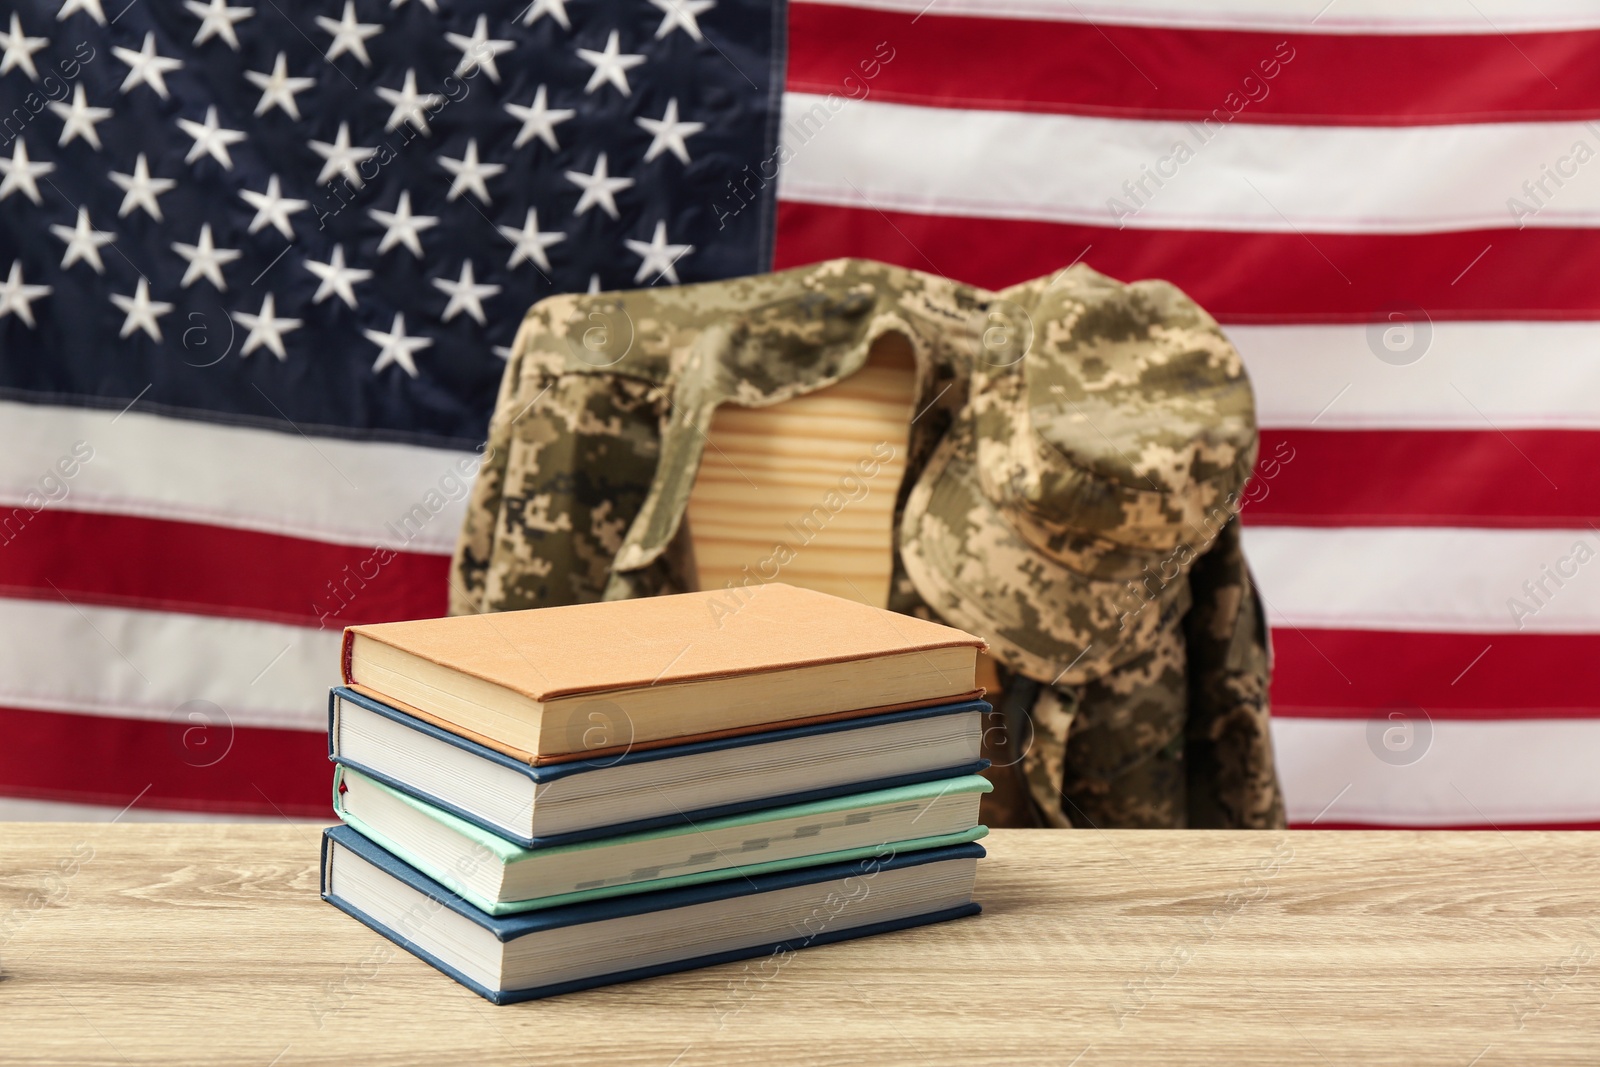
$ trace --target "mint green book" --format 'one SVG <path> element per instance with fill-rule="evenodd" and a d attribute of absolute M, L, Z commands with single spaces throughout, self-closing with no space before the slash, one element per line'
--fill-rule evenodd
<path fill-rule="evenodd" d="M 979 800 L 993 787 L 981 776 L 969 775 L 707 820 L 698 823 L 532 850 L 503 839 L 449 813 L 342 765 L 334 773 L 335 814 L 359 833 L 491 915 L 503 915 L 613 897 L 838 862 L 871 858 L 976 841 L 988 832 L 979 822 Z"/>

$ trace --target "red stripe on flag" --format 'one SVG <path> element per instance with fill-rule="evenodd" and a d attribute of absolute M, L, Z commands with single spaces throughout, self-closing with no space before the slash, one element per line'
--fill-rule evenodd
<path fill-rule="evenodd" d="M 140 807 L 241 814 L 326 818 L 331 822 L 331 773 L 325 733 L 198 723 L 180 717 L 166 722 L 0 707 L 0 795 L 118 807 L 137 800 Z"/>
<path fill-rule="evenodd" d="M 1600 244 L 1595 230 L 1537 228 L 1416 234 L 1346 234 L 1137 229 L 1019 220 L 970 218 L 780 201 L 775 270 L 849 255 L 880 260 L 996 289 L 1045 275 L 1079 259 L 1117 279 L 1163 278 L 1174 283 L 1221 321 L 1237 323 L 1367 322 L 1390 310 L 1422 308 L 1430 318 L 1473 320 L 1587 320 L 1600 318 Z"/>
<path fill-rule="evenodd" d="M 1420 706 L 1431 718 L 1465 720 L 1600 718 L 1600 634 L 1460 633 L 1391 632 L 1273 627 L 1274 668 L 1271 695 L 1275 717 L 1368 719 L 1398 707 Z"/>
<path fill-rule="evenodd" d="M 797 3 L 790 6 L 789 90 L 927 106 L 1194 121 L 1379 126 L 1588 119 L 1600 115 L 1600 31 L 1500 34 L 1418 35 L 1296 34 L 981 18 Z"/>
<path fill-rule="evenodd" d="M 1581 528 L 1600 521 L 1600 431 L 1562 430 L 1355 430 L 1262 429 L 1260 459 L 1244 510 L 1250 525 L 1331 526 L 1461 526 L 1507 528 Z"/>
<path fill-rule="evenodd" d="M 212 525 L 50 508 L 34 513 L 0 545 L 0 595 L 92 603 L 100 605 L 223 616 L 337 629 L 349 624 L 439 616 L 447 613 L 448 556 L 389 551 L 367 546 L 348 546 Z"/>

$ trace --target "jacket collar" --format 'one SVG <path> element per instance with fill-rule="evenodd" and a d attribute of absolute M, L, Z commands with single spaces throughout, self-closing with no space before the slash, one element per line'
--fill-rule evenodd
<path fill-rule="evenodd" d="M 984 315 L 996 294 L 905 268 L 863 260 L 842 259 L 778 273 L 682 287 L 550 298 L 533 307 L 519 339 L 531 366 L 548 372 L 610 374 L 638 378 L 662 389 L 666 415 L 662 426 L 660 462 L 639 514 L 624 537 L 611 569 L 619 575 L 649 567 L 668 549 L 682 522 L 716 408 L 725 403 L 761 408 L 832 386 L 862 368 L 876 339 L 894 331 L 908 338 L 916 361 L 916 411 L 959 402 L 987 321 Z"/>

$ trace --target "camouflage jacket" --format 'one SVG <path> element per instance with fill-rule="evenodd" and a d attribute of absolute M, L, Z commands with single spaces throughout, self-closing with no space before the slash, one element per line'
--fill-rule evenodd
<path fill-rule="evenodd" d="M 785 272 L 684 287 L 546 298 L 529 310 L 513 345 L 452 570 L 451 612 L 462 614 L 664 594 L 697 588 L 684 512 L 717 405 L 765 406 L 832 385 L 861 368 L 875 339 L 894 331 L 910 341 L 918 368 L 906 473 L 898 494 L 890 608 L 963 627 L 987 639 L 1002 668 L 1002 693 L 990 698 L 1013 720 L 1012 753 L 1042 822 L 1057 826 L 1273 828 L 1285 825 L 1268 722 L 1269 649 L 1262 610 L 1239 544 L 1240 491 L 1256 453 L 1253 408 L 1239 358 L 1207 315 L 1166 282 L 1121 285 L 1081 266 L 996 293 L 906 269 L 858 260 L 838 260 Z M 1002 495 L 1017 486 L 1067 524 L 1035 523 L 1027 539 L 983 553 L 953 535 L 967 504 L 941 504 L 929 466 L 953 470 L 952 451 L 979 469 L 956 489 Z M 1058 412 L 1037 433 L 1054 444 L 1010 469 L 1011 449 L 991 412 L 1041 384 L 1074 401 Z M 1092 474 L 1120 468 L 1129 448 L 1139 451 L 1138 480 L 1163 489 L 1204 466 L 1216 500 L 1121 489 Z M 963 589 L 941 581 L 937 555 L 953 543 L 956 570 L 979 554 L 1000 568 Z M 1189 447 L 1225 421 L 1237 448 Z M 1182 408 L 1145 410 L 1137 401 L 1157 392 Z M 1066 473 L 1028 478 L 1040 453 Z M 1214 411 L 1189 396 L 1232 397 Z M 1094 581 L 1073 580 L 1070 567 L 1097 575 Z"/>

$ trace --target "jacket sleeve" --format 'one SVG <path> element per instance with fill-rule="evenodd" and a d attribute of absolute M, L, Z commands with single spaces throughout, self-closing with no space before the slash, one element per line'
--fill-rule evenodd
<path fill-rule="evenodd" d="M 595 601 L 602 598 L 610 578 L 610 566 L 647 493 L 659 455 L 660 388 L 621 374 L 568 371 L 553 367 L 519 344 L 507 371 L 491 422 L 489 439 L 452 564 L 450 610 L 453 615 Z"/>
<path fill-rule="evenodd" d="M 1284 828 L 1287 820 L 1274 762 L 1269 715 L 1270 649 L 1265 616 L 1242 550 L 1239 519 L 1235 516 L 1221 531 L 1209 551 L 1196 561 L 1190 576 L 1194 605 L 1184 621 L 1189 659 L 1189 708 L 1186 745 L 1189 825 L 1204 828 Z"/>
<path fill-rule="evenodd" d="M 1031 711 L 1033 733 L 1023 767 L 1037 806 L 1050 825 L 1095 828 L 1181 828 L 1187 825 L 1185 780 L 1186 652 L 1181 622 L 1188 598 L 1180 598 L 1165 609 L 1150 646 L 1104 675 L 1079 685 L 1044 685 Z"/>
<path fill-rule="evenodd" d="M 1269 711 L 1270 653 L 1264 615 L 1241 549 L 1238 518 L 1233 518 L 1188 574 L 1189 595 L 1168 606 L 1151 646 L 1103 676 L 1077 686 L 1041 686 L 1033 703 L 1024 772 L 1037 807 L 1051 825 L 1093 827 L 1283 828 L 1286 816 L 1273 758 Z"/>

